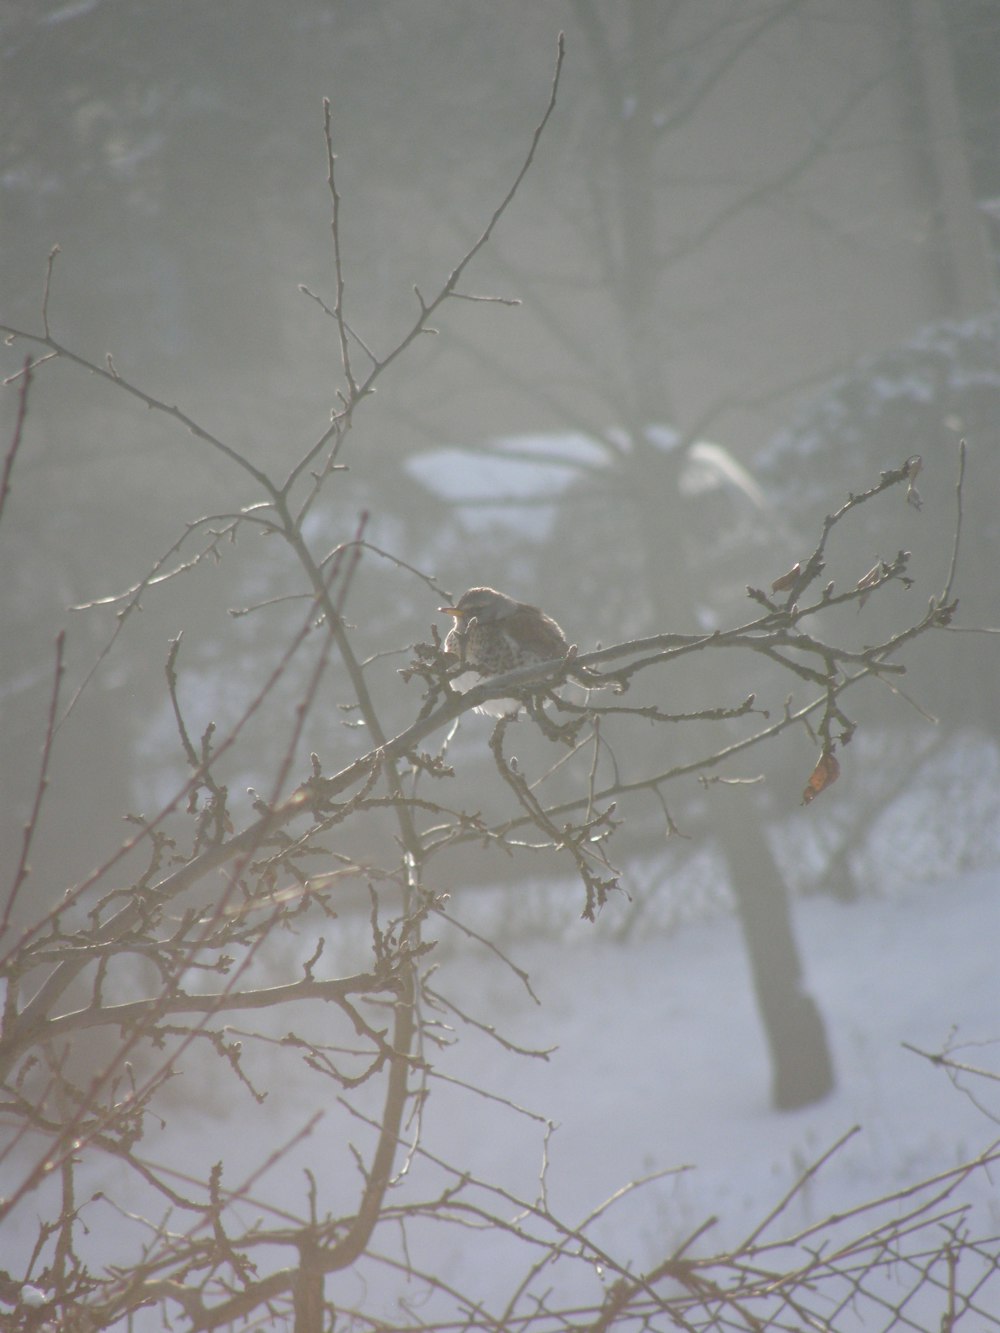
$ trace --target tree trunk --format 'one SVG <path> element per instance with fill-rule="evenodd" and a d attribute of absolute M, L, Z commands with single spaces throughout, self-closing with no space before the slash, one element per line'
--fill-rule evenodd
<path fill-rule="evenodd" d="M 628 376 L 625 418 L 633 440 L 631 457 L 622 465 L 631 471 L 633 501 L 644 537 L 645 559 L 642 577 L 660 628 L 694 626 L 701 577 L 686 555 L 692 544 L 685 540 L 685 511 L 678 483 L 683 459 L 680 447 L 669 454 L 647 443 L 644 430 L 651 424 L 671 421 L 665 378 L 668 340 L 664 313 L 658 306 L 656 187 L 657 45 L 664 13 L 652 0 L 632 0 L 628 86 L 611 77 L 612 92 L 630 112 L 620 116 L 618 204 L 621 222 L 620 308 Z M 815 1003 L 804 988 L 802 969 L 792 925 L 788 891 L 765 838 L 762 812 L 757 801 L 741 799 L 720 823 L 717 833 L 724 851 L 748 949 L 757 1000 L 772 1059 L 772 1094 L 775 1107 L 791 1108 L 819 1100 L 833 1088 L 834 1074 L 823 1020 Z"/>
<path fill-rule="evenodd" d="M 817 1005 L 805 988 L 792 919 L 788 891 L 767 841 L 760 804 L 743 789 L 734 789 L 732 805 L 720 823 L 719 836 L 729 869 L 751 967 L 755 995 L 767 1038 L 772 1067 L 772 1102 L 778 1109 L 790 1109 L 815 1102 L 833 1090 L 835 1076 L 824 1023 Z"/>

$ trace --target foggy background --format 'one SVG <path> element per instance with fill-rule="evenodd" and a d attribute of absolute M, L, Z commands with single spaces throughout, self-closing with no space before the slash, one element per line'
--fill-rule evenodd
<path fill-rule="evenodd" d="M 997 484 L 994 217 L 980 205 L 1000 194 L 995 73 L 1000 27 L 993 5 L 971 3 L 561 3 L 175 4 L 88 0 L 8 5 L 0 19 L 4 321 L 37 330 L 48 248 L 60 244 L 49 309 L 56 339 L 120 372 L 277 472 L 325 428 L 340 365 L 332 324 L 298 287 L 331 297 L 333 271 L 320 99 L 332 99 L 349 314 L 370 348 L 387 349 L 416 308 L 412 289 L 440 283 L 499 202 L 545 104 L 559 29 L 567 32 L 567 61 L 556 114 L 518 198 L 464 285 L 469 291 L 521 300 L 519 307 L 451 302 L 440 327 L 398 363 L 353 428 L 351 466 L 312 523 L 317 550 L 345 540 L 363 508 L 373 513 L 368 536 L 458 591 L 482 580 L 549 608 L 580 648 L 735 613 L 747 582 L 774 578 L 803 553 L 817 517 L 912 453 L 924 455 L 924 511 L 873 537 L 872 558 L 905 547 L 945 564 L 957 436 L 969 437 L 971 481 L 960 588 L 965 624 L 997 623 L 993 578 L 997 523 L 983 497 Z M 69 624 L 67 698 L 107 643 L 116 609 L 64 610 L 132 587 L 195 517 L 260 499 L 197 441 L 65 363 L 39 373 L 3 536 L 4 848 L 17 843 L 31 797 L 59 624 Z M 196 720 L 225 720 L 279 644 L 224 611 L 289 591 L 283 557 L 261 542 L 235 573 L 205 569 L 147 596 L 61 733 L 47 814 L 61 832 L 36 853 L 35 893 L 60 893 L 117 844 L 123 810 L 151 807 L 182 771 L 162 688 L 165 643 L 183 627 Z M 997 702 L 983 644 L 968 637 L 930 650 L 923 706 L 993 732 Z M 362 636 L 376 653 L 427 639 L 437 604 L 425 586 L 365 560 Z M 761 484 L 765 509 L 708 469 L 699 484 L 687 452 L 694 440 L 715 440 Z M 260 736 L 232 785 L 267 772 L 275 737 Z M 835 379 L 854 373 L 869 395 L 840 380 L 840 414 L 815 406 Z M 335 765 L 341 718 L 329 716 L 329 731 L 307 739 Z M 969 319 L 959 330 L 908 352 L 921 328 Z M 951 688 L 960 658 L 980 693 Z M 889 721 L 920 729 L 918 714 L 889 706 Z M 23 351 L 5 351 L 5 374 L 17 371 Z M 400 688 L 400 719 L 416 699 Z"/>
<path fill-rule="evenodd" d="M 893 584 L 836 631 L 858 649 L 918 620 L 954 559 L 958 440 L 968 441 L 957 591 L 959 630 L 1000 626 L 1000 11 L 993 0 L 23 0 L 0 7 L 0 324 L 40 334 L 47 261 L 51 336 L 66 350 L 120 375 L 279 479 L 325 433 L 342 383 L 322 99 L 330 100 L 347 310 L 356 364 L 387 354 L 487 225 L 522 163 L 547 102 L 561 30 L 567 53 L 554 114 L 512 207 L 424 335 L 379 378 L 377 394 L 358 406 L 340 458 L 305 526 L 316 559 L 351 539 L 366 513 L 366 549 L 344 610 L 367 681 L 390 735 L 413 721 L 421 682 L 400 676 L 416 645 L 448 627 L 436 608 L 469 585 L 490 584 L 548 609 L 581 651 L 647 634 L 689 632 L 752 620 L 746 585 L 765 588 L 814 548 L 825 514 L 918 454 L 918 508 L 900 490 L 831 541 L 824 581 L 853 588 L 877 562 L 911 550 L 914 588 Z M 986 930 L 999 858 L 997 637 L 929 633 L 907 648 L 908 675 L 844 701 L 860 727 L 840 753 L 843 775 L 808 809 L 800 799 L 819 745 L 803 728 L 724 767 L 731 784 L 673 783 L 666 798 L 638 790 L 619 801 L 624 892 L 594 925 L 581 924 L 579 887 L 557 878 L 551 857 L 525 863 L 467 843 L 431 859 L 430 893 L 453 893 L 484 938 L 524 950 L 554 998 L 542 1021 L 444 922 L 438 961 L 486 1018 L 522 1023 L 525 1040 L 568 1044 L 579 1064 L 536 1062 L 526 1098 L 619 1121 L 615 1155 L 596 1152 L 592 1120 L 570 1125 L 562 1161 L 573 1209 L 591 1207 L 604 1173 L 672 1167 L 690 1150 L 723 1176 L 722 1205 L 754 1210 L 763 1195 L 730 1172 L 726 1149 L 764 1174 L 786 1149 L 789 1121 L 763 1114 L 769 1053 L 772 1110 L 825 1101 L 827 1120 L 798 1123 L 790 1179 L 869 1080 L 892 1086 L 870 1097 L 887 1190 L 955 1148 L 920 1084 L 899 1080 L 885 1050 L 993 1012 L 992 931 Z M 16 926 L 41 915 L 113 853 L 132 829 L 125 815 L 154 816 L 188 772 L 163 675 L 179 633 L 178 689 L 192 737 L 214 722 L 221 737 L 259 694 L 300 626 L 309 590 L 284 543 L 218 535 L 259 502 L 251 477 L 182 425 L 71 361 L 38 365 L 0 532 L 0 865 L 15 866 L 32 808 L 56 665 L 55 634 L 68 630 L 48 787 Z M 329 1084 L 274 1080 L 268 1104 L 238 1106 L 240 1136 L 226 1130 L 235 1101 L 192 1052 L 171 1105 L 176 1160 L 204 1177 L 223 1151 L 254 1164 L 317 1106 L 330 1110 Z M 250 821 L 254 792 L 271 799 L 313 661 L 297 657 L 213 773 L 230 791 L 235 827 Z M 795 683 L 762 661 L 702 652 L 628 698 L 677 712 L 736 705 L 751 693 L 778 718 Z M 639 719 L 609 720 L 599 762 L 624 782 L 714 752 L 753 722 L 646 727 Z M 331 935 L 323 967 L 369 966 L 366 885 L 336 886 L 338 923 L 276 932 L 255 963 L 254 985 L 298 974 L 321 928 Z M 314 752 L 328 775 L 365 750 L 349 682 L 332 659 L 285 780 L 285 795 L 309 773 Z M 489 724 L 471 715 L 447 755 L 460 775 L 449 800 L 498 823 L 510 804 L 488 751 Z M 517 1172 L 530 1169 L 452 1090 L 427 1134 Z M 335 849 L 353 866 L 400 864 L 387 814 L 367 809 L 341 831 Z M 518 1083 L 471 1042 L 441 1056 L 501 1099 Z M 3 347 L 2 439 L 8 449 L 28 342 Z M 657 1254 L 662 1220 L 701 1215 L 702 1195 L 674 1192 L 639 1239 Z M 512 728 L 527 773 L 553 763 L 553 746 L 527 722 Z M 911 969 L 892 972 L 892 946 L 907 915 L 914 928 Z M 138 855 L 117 866 L 96 895 L 139 878 Z M 290 1166 L 276 1186 L 301 1207 L 301 1179 Z M 913 885 L 960 883 L 955 916 L 943 896 Z M 354 1191 L 353 1161 L 325 1189 Z M 78 1041 L 80 1064 L 115 1047 Z M 559 771 L 548 788 L 554 800 L 577 779 Z M 622 1014 L 652 1019 L 620 1040 Z M 801 916 L 802 972 L 787 903 Z"/>
<path fill-rule="evenodd" d="M 350 537 L 366 509 L 369 540 L 459 591 L 481 581 L 547 607 L 578 646 L 750 617 L 745 584 L 765 586 L 811 549 L 823 515 L 913 453 L 923 456 L 922 511 L 903 504 L 831 563 L 830 576 L 855 582 L 875 560 L 909 548 L 920 576 L 941 587 L 951 554 L 957 439 L 970 443 L 959 593 L 962 625 L 996 625 L 998 324 L 995 317 L 1000 31 L 995 5 L 967 0 L 561 3 L 159 3 L 149 0 L 8 4 L 1 15 L 3 322 L 37 332 L 48 252 L 58 243 L 48 312 L 60 343 L 116 370 L 279 475 L 324 431 L 335 403 L 340 357 L 333 323 L 300 286 L 330 302 L 334 285 L 321 99 L 332 100 L 349 321 L 376 354 L 391 347 L 417 308 L 480 233 L 517 170 L 547 100 L 559 30 L 566 31 L 566 64 L 556 112 L 518 197 L 462 287 L 521 305 L 452 302 L 355 416 L 346 471 L 311 516 L 310 538 L 319 553 Z M 60 625 L 69 627 L 64 703 L 86 679 L 87 689 L 60 731 L 31 885 L 33 907 L 53 902 L 119 844 L 126 811 L 152 813 L 185 773 L 162 678 L 168 641 L 183 629 L 182 689 L 194 729 L 234 718 L 279 658 L 298 608 L 277 603 L 269 622 L 228 612 L 301 591 L 278 544 L 241 536 L 242 552 L 148 591 L 105 657 L 121 602 L 69 611 L 133 588 L 195 518 L 259 502 L 246 478 L 191 435 L 66 362 L 39 369 L 2 533 L 3 860 L 15 855 L 32 798 Z M 996 755 L 995 641 L 966 634 L 920 643 L 906 687 L 920 709 L 886 692 L 863 702 L 855 777 L 831 793 L 821 829 L 796 808 L 815 750 L 804 733 L 769 758 L 768 791 L 746 807 L 793 887 L 851 896 L 876 889 L 886 867 L 866 848 L 882 810 L 914 781 L 968 812 Z M 366 555 L 348 608 L 391 724 L 404 725 L 420 700 L 396 675 L 413 643 L 428 640 L 439 601 L 418 577 Z M 726 863 L 712 848 L 739 817 L 691 785 L 673 811 L 694 842 L 666 847 L 660 807 L 635 801 L 634 883 L 662 893 L 725 893 Z M 275 718 L 261 718 L 226 764 L 236 806 L 272 772 L 286 735 Z M 318 751 L 328 772 L 354 752 L 342 683 L 333 672 L 301 752 Z M 727 664 L 675 676 L 687 709 L 774 687 Z M 942 864 L 976 864 L 979 832 L 945 814 L 934 854 Z M 473 793 L 486 737 L 465 727 L 459 742 Z M 625 745 L 637 766 L 662 737 L 636 729 Z M 446 886 L 464 882 L 472 865 L 457 858 L 439 871 Z M 7 436 L 16 413 L 16 382 L 3 396 Z M 21 344 L 4 350 L 4 375 L 21 367 Z M 293 672 L 282 688 L 290 711 L 299 685 Z M 475 869 L 478 879 L 507 874 L 500 862 Z M 481 801 L 502 798 L 483 773 Z"/>

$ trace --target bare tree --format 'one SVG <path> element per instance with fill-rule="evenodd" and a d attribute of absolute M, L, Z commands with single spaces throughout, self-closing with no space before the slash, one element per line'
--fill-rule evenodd
<path fill-rule="evenodd" d="M 847 613 L 910 577 L 904 551 L 844 590 L 822 581 L 826 552 L 863 508 L 906 501 L 918 464 L 900 459 L 831 512 L 797 565 L 751 593 L 746 614 L 710 633 L 660 632 L 490 678 L 461 695 L 452 686 L 457 669 L 436 635 L 414 648 L 390 698 L 374 681 L 349 618 L 360 562 L 378 557 L 401 579 L 436 580 L 369 540 L 367 516 L 353 516 L 331 549 L 318 548 L 308 522 L 319 498 L 340 481 L 356 416 L 373 411 L 371 395 L 453 301 L 470 298 L 464 279 L 518 191 L 554 109 L 564 57 L 561 41 L 549 98 L 519 169 L 475 240 L 385 353 L 369 347 L 358 312 L 348 310 L 330 106 L 325 121 L 335 278 L 326 309 L 342 372 L 331 422 L 280 476 L 184 411 L 60 341 L 51 330 L 51 256 L 37 329 L 3 326 L 6 337 L 39 350 L 12 379 L 19 405 L 0 492 L 8 502 L 42 368 L 66 362 L 189 433 L 231 471 L 233 507 L 195 520 L 126 592 L 109 595 L 118 623 L 94 670 L 100 673 L 140 605 L 210 561 L 238 559 L 251 532 L 283 544 L 298 571 L 292 619 L 230 728 L 192 727 L 181 638 L 169 644 L 165 687 L 189 777 L 154 816 L 131 816 L 132 832 L 115 853 L 23 928 L 15 925 L 36 840 L 44 839 L 47 770 L 67 705 L 60 638 L 39 780 L 4 907 L 2 1075 L 5 1265 L 0 1284 L 10 1329 L 136 1327 L 142 1312 L 188 1330 L 291 1326 L 304 1333 L 331 1327 L 338 1312 L 355 1328 L 391 1328 L 377 1300 L 328 1294 L 333 1275 L 407 1281 L 427 1305 L 406 1326 L 508 1329 L 647 1327 L 661 1314 L 681 1328 L 760 1327 L 777 1320 L 831 1327 L 846 1308 L 900 1309 L 924 1298 L 952 1325 L 966 1311 L 988 1319 L 985 1285 L 996 1277 L 996 1245 L 961 1233 L 952 1202 L 970 1176 L 994 1164 L 991 1152 L 937 1179 L 793 1235 L 781 1234 L 786 1198 L 735 1248 L 701 1259 L 702 1227 L 642 1276 L 591 1238 L 592 1222 L 568 1226 L 540 1198 L 522 1199 L 431 1152 L 422 1136 L 440 1014 L 445 1013 L 517 1050 L 488 1014 L 439 988 L 429 958 L 441 936 L 484 944 L 433 882 L 435 859 L 457 845 L 498 847 L 512 856 L 552 858 L 571 869 L 581 885 L 581 916 L 592 922 L 621 884 L 630 828 L 618 808 L 631 791 L 650 791 L 668 812 L 670 785 L 683 776 L 726 777 L 733 759 L 806 729 L 814 745 L 814 768 L 801 774 L 803 801 L 822 800 L 854 731 L 849 700 L 869 682 L 895 679 L 914 639 L 949 627 L 956 565 L 908 624 L 856 645 Z M 510 716 L 496 724 L 489 743 L 505 806 L 496 818 L 466 805 L 443 731 L 484 700 L 514 696 L 556 760 L 537 775 L 509 755 Z M 763 658 L 786 684 L 777 707 L 736 690 L 689 709 L 632 701 L 634 688 L 688 660 L 739 659 Z M 444 1224 L 494 1247 L 501 1238 L 517 1246 L 523 1275 L 503 1309 L 489 1311 L 424 1261 L 427 1234 Z M 364 725 L 351 757 L 330 773 L 317 755 L 307 773 L 298 768 L 304 734 L 331 675 L 343 706 Z M 682 728 L 693 735 L 686 757 L 631 773 L 605 748 L 608 727 L 634 720 L 669 737 Z M 342 975 L 323 975 L 324 933 L 351 929 L 342 901 L 349 885 L 367 891 L 366 966 Z M 229 791 L 255 721 L 265 714 L 280 733 L 280 751 L 245 817 Z M 245 1106 L 209 1131 L 174 1090 L 181 1075 L 225 1100 L 239 1092 Z M 305 1075 L 329 1090 L 333 1124 L 310 1114 L 275 1142 Z M 371 816 L 389 814 L 395 837 L 378 859 L 353 853 L 350 835 Z M 586 668 L 597 691 L 580 703 L 558 688 Z M 906 1268 L 905 1294 L 885 1295 L 888 1266 Z M 410 718 L 399 731 L 386 726 L 406 686 Z M 168 1125 L 178 1134 L 164 1162 L 152 1141 Z M 68 703 L 83 709 L 94 672 Z M 549 1271 L 572 1272 L 565 1296 Z"/>
<path fill-rule="evenodd" d="M 799 60 L 816 43 L 815 10 L 797 0 L 744 7 L 664 5 L 642 0 L 611 7 L 587 1 L 573 8 L 588 75 L 570 93 L 577 137 L 567 133 L 560 160 L 550 169 L 561 187 L 550 192 L 575 240 L 553 273 L 532 265 L 530 253 L 500 254 L 497 269 L 515 290 L 532 290 L 531 312 L 556 375 L 518 376 L 509 361 L 467 334 L 464 346 L 470 364 L 514 387 L 541 420 L 586 444 L 561 456 L 575 478 L 545 556 L 544 589 L 587 603 L 601 633 L 622 637 L 638 623 L 691 627 L 736 614 L 735 596 L 773 554 L 776 535 L 786 544 L 795 500 L 781 512 L 698 511 L 685 484 L 706 435 L 744 424 L 840 367 L 825 365 L 819 375 L 776 350 L 759 389 L 750 370 L 716 375 L 708 389 L 690 388 L 704 363 L 734 336 L 733 363 L 741 367 L 779 331 L 786 292 L 780 267 L 763 294 L 740 296 L 752 318 L 741 336 L 735 334 L 725 283 L 715 292 L 713 266 L 731 263 L 731 250 L 763 244 L 753 219 L 818 210 L 821 233 L 836 232 L 832 196 L 813 195 L 814 182 L 843 153 L 858 106 L 885 93 L 914 62 L 923 68 L 942 56 L 935 30 L 914 7 L 879 29 L 879 41 L 855 52 L 850 77 L 813 90 Z M 771 1063 L 773 1102 L 784 1109 L 819 1101 L 836 1080 L 823 1018 L 804 977 L 785 877 L 772 845 L 770 789 L 747 782 L 716 796 L 728 806 L 724 820 L 690 800 L 675 823 L 686 831 L 711 829 L 738 907 Z M 744 130 L 731 105 L 734 86 L 761 88 L 773 61 L 800 92 L 809 114 L 773 153 L 766 133 L 747 134 L 747 162 L 739 160 L 729 141 Z M 511 457 L 511 442 L 484 435 L 467 446 L 474 458 Z M 698 675 L 725 690 L 729 663 L 712 657 L 699 662 Z M 728 455 L 734 475 L 750 453 L 743 439 Z M 951 260 L 936 251 L 926 261 L 934 273 Z M 651 733 L 632 737 L 633 746 L 660 744 Z M 933 216 L 940 202 L 920 176 Z M 665 882 L 682 852 L 661 863 Z M 794 495 L 798 479 L 793 473 L 783 490 Z M 965 195 L 951 202 L 969 214 Z M 590 170 L 592 156 L 606 169 Z"/>

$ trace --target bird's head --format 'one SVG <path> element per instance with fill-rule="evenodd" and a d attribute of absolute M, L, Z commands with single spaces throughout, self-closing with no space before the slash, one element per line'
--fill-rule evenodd
<path fill-rule="evenodd" d="M 481 624 L 491 623 L 509 617 L 517 611 L 519 604 L 507 595 L 488 587 L 476 587 L 468 590 L 460 597 L 454 606 L 444 606 L 438 608 L 441 613 L 453 616 L 460 630 L 464 629 L 474 619 Z"/>

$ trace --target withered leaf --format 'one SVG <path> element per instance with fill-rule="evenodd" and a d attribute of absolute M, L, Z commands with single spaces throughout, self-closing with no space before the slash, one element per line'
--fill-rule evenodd
<path fill-rule="evenodd" d="M 822 792 L 836 781 L 840 772 L 839 762 L 832 749 L 822 753 L 810 777 L 807 785 L 803 792 L 802 803 L 809 804 Z"/>
<path fill-rule="evenodd" d="M 779 592 L 788 590 L 793 587 L 801 572 L 801 563 L 796 561 L 796 564 L 782 576 L 772 582 L 771 587 L 773 592 Z"/>
<path fill-rule="evenodd" d="M 859 610 L 864 605 L 870 595 L 870 591 L 878 581 L 882 570 L 882 562 L 880 561 L 859 580 L 856 587 L 862 594 L 859 600 Z"/>
<path fill-rule="evenodd" d="M 907 459 L 904 466 L 908 482 L 906 501 L 918 510 L 922 507 L 922 500 L 915 486 L 915 479 L 921 470 L 923 465 L 922 457 L 917 454 Z"/>

